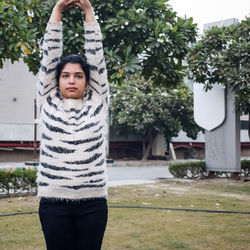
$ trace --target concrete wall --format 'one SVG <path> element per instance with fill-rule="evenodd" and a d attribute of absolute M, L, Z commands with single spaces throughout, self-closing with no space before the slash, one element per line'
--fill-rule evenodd
<path fill-rule="evenodd" d="M 34 99 L 36 91 L 36 86 L 37 78 L 29 71 L 27 66 L 22 61 L 13 63 L 12 65 L 10 61 L 5 61 L 3 69 L 0 69 L 0 124 L 32 124 L 34 115 Z"/>
<path fill-rule="evenodd" d="M 10 149 L 6 150 L 0 150 L 0 162 L 16 162 L 33 161 L 34 159 L 34 153 L 32 149 L 27 150 L 19 149 Z"/>

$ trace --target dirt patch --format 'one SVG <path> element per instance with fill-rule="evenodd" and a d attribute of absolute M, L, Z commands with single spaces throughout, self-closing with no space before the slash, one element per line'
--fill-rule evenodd
<path fill-rule="evenodd" d="M 247 186 L 249 191 L 250 189 L 250 183 L 246 183 L 240 180 L 234 180 L 221 178 L 217 178 L 215 179 L 208 179 L 195 181 L 185 182 L 184 183 L 182 179 L 167 179 L 168 183 L 172 183 L 172 185 L 170 184 L 162 184 L 161 187 L 168 191 L 168 192 L 177 194 L 181 194 L 185 192 L 193 192 L 205 195 L 207 195 L 205 194 L 212 195 L 210 194 L 233 198 L 245 200 L 250 200 L 250 195 L 242 193 L 243 194 L 227 191 L 229 192 L 225 192 L 222 190 L 226 188 L 231 189 L 237 188 L 240 189 L 242 187 L 246 188 Z M 172 186 L 174 185 L 179 185 L 177 186 Z M 173 191 L 175 192 L 170 192 Z"/>
<path fill-rule="evenodd" d="M 23 197 L 7 198 L 4 198 L 0 199 L 0 211 L 5 211 L 9 209 L 11 209 L 11 211 L 16 210 L 14 211 L 18 211 L 20 207 L 32 207 L 36 206 L 37 207 L 39 203 L 40 198 L 38 198 L 35 196 L 27 196 Z"/>
<path fill-rule="evenodd" d="M 221 193 L 216 193 L 219 195 L 225 197 L 238 198 L 236 199 L 250 200 L 250 196 L 248 195 L 235 194 Z"/>

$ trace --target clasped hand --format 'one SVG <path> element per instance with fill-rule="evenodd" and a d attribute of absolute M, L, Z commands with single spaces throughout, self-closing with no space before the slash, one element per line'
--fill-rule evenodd
<path fill-rule="evenodd" d="M 90 8 L 92 8 L 91 3 L 87 0 L 61 0 L 57 2 L 56 7 L 61 11 L 74 7 L 78 7 L 85 11 L 86 10 Z"/>

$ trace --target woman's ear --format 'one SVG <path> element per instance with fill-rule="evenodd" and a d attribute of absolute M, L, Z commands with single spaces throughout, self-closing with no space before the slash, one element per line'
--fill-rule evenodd
<path fill-rule="evenodd" d="M 88 91 L 90 86 L 88 81 L 86 84 L 85 91 Z"/>

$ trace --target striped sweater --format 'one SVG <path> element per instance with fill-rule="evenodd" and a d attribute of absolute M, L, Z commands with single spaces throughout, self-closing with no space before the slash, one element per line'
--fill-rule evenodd
<path fill-rule="evenodd" d="M 40 110 L 40 129 L 41 133 L 40 160 L 37 177 L 38 191 L 38 197 L 73 200 L 103 197 L 107 196 L 106 155 L 108 123 L 107 125 L 108 103 L 108 97 L 109 91 L 105 63 L 103 55 L 102 40 L 102 35 L 98 23 L 84 23 L 85 33 L 85 53 L 87 60 L 90 65 L 90 87 L 85 93 L 81 100 L 73 99 L 62 99 L 60 92 L 55 79 L 56 73 L 56 67 L 60 60 L 62 52 L 62 23 L 48 23 L 43 44 L 43 57 L 39 73 L 38 90 L 38 102 Z"/>

